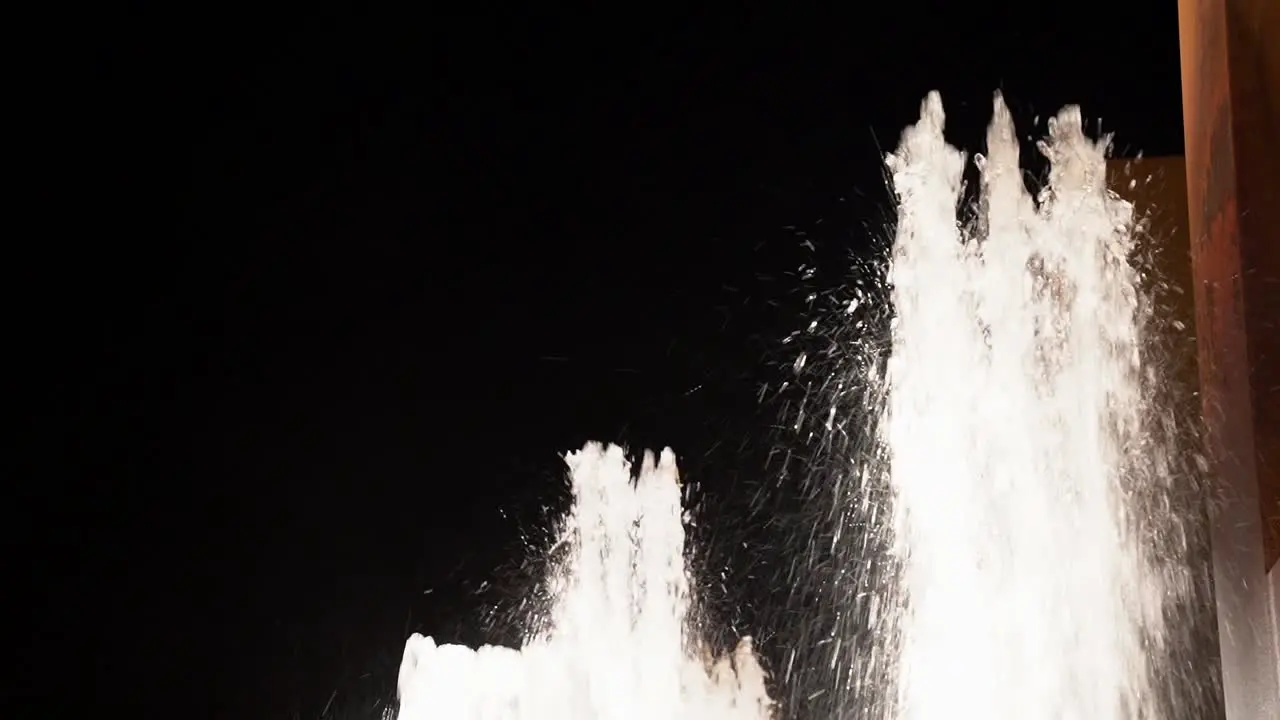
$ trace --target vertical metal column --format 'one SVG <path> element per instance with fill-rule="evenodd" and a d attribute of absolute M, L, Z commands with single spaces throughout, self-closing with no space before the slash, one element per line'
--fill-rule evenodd
<path fill-rule="evenodd" d="M 1228 720 L 1273 720 L 1280 717 L 1280 521 L 1280 0 L 1179 0 L 1187 184 L 1202 407 L 1222 499 L 1212 519 L 1213 562 L 1226 713 Z"/>

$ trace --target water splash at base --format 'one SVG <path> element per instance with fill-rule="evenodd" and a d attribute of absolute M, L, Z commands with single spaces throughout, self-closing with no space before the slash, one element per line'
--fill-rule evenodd
<path fill-rule="evenodd" d="M 574 505 L 558 540 L 568 551 L 552 582 L 553 605 L 543 631 L 529 638 L 521 649 L 487 646 L 475 650 L 458 645 L 438 645 L 430 638 L 415 634 L 407 642 L 398 682 L 401 720 L 769 720 L 773 715 L 763 672 L 746 637 L 729 656 L 711 659 L 690 623 L 689 574 L 684 560 L 685 540 L 680 486 L 673 452 L 665 450 L 657 460 L 647 453 L 636 480 L 621 448 L 594 444 L 567 455 Z"/>

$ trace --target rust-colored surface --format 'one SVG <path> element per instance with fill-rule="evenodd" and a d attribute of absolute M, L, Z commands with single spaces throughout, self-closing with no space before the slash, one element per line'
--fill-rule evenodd
<path fill-rule="evenodd" d="M 1196 306 L 1198 349 L 1203 409 L 1210 436 L 1210 449 L 1227 494 L 1256 499 L 1261 530 L 1263 574 L 1280 560 L 1280 0 L 1179 0 L 1189 224 Z"/>

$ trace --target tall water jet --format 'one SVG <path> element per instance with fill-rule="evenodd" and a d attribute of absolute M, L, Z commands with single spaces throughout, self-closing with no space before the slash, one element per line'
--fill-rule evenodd
<path fill-rule="evenodd" d="M 1167 429 L 1157 422 L 1147 392 L 1159 379 L 1143 353 L 1149 307 L 1143 302 L 1130 205 L 1109 192 L 1105 180 L 1106 141 L 1086 138 L 1079 109 L 1069 106 L 1052 119 L 1041 149 L 1050 162 L 1048 185 L 1035 201 L 1023 186 L 1013 121 L 998 95 L 987 137 L 988 153 L 976 159 L 981 175 L 979 221 L 967 227 L 957 219 L 966 156 L 944 142 L 942 101 L 932 93 L 887 164 L 900 205 L 890 275 L 894 311 L 885 420 L 881 424 L 894 510 L 892 552 L 901 564 L 892 713 L 903 720 L 1050 718 L 1099 720 L 1162 717 L 1169 707 L 1160 690 L 1166 614 L 1191 583 L 1180 557 L 1186 545 L 1173 492 L 1181 469 Z"/>
<path fill-rule="evenodd" d="M 399 720 L 770 720 L 772 712 L 763 672 L 746 637 L 729 656 L 711 658 L 693 624 L 680 487 L 674 456 L 668 449 L 656 460 L 647 453 L 635 480 L 622 448 L 588 444 L 583 450 L 567 455 L 574 505 L 559 534 L 558 548 L 565 558 L 551 580 L 552 608 L 530 633 L 521 649 L 486 646 L 477 650 L 455 645 L 438 645 L 430 638 L 415 634 L 407 641 L 399 679 Z"/>

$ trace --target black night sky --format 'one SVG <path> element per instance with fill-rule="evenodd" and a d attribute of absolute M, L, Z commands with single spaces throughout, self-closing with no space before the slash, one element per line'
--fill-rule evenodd
<path fill-rule="evenodd" d="M 994 90 L 1002 88 L 1024 132 L 1068 102 L 1116 133 L 1120 153 L 1180 154 L 1182 138 L 1175 3 L 907 2 L 841 5 L 841 12 L 603 6 L 593 12 L 488 6 L 449 10 L 213 9 L 112 17 L 83 73 L 67 88 L 80 152 L 65 209 L 95 227 L 88 238 L 48 248 L 44 346 L 56 382 L 41 385 L 26 431 L 45 457 L 30 486 L 44 529 L 26 538 L 34 591 L 65 634 L 90 641 L 80 688 L 99 708 L 138 707 L 142 717 L 315 718 L 388 699 L 407 630 L 458 641 L 510 640 L 512 628 L 485 622 L 485 607 L 518 601 L 520 534 L 545 526 L 542 507 L 563 508 L 561 453 L 592 439 L 676 450 L 724 557 L 735 554 L 734 517 L 772 480 L 767 459 L 782 408 L 758 395 L 785 375 L 783 337 L 803 326 L 806 288 L 841 284 L 852 252 L 867 252 L 893 211 L 880 163 L 931 88 L 942 90 L 952 141 L 978 151 Z M 762 539 L 738 564 L 774 562 L 785 551 Z M 33 691 L 45 671 L 35 660 L 21 677 Z M 722 601 L 737 608 L 755 601 L 731 588 Z M 795 274 L 804 262 L 821 271 L 806 285 Z"/>

